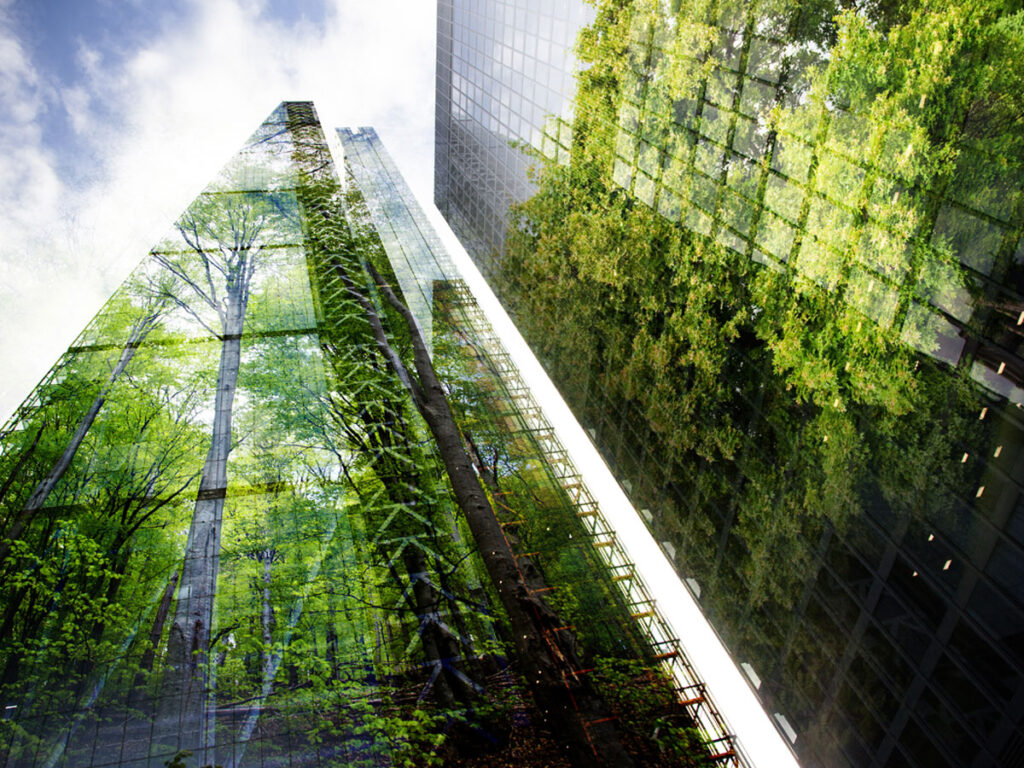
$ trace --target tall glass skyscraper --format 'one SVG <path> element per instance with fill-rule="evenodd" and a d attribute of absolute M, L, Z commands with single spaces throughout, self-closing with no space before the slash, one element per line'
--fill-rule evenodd
<path fill-rule="evenodd" d="M 288 101 L 276 109 L 135 270 L 0 432 L 0 764 L 7 766 L 479 765 L 480 759 L 536 765 L 740 765 L 733 742 L 601 514 L 371 128 L 338 132 L 347 162 L 340 179 L 312 104 Z"/>
<path fill-rule="evenodd" d="M 482 179 L 509 163 L 481 170 L 478 157 L 439 145 L 436 199 L 670 557 L 804 764 L 818 766 L 1024 766 L 1024 539 L 1021 329 L 1024 325 L 1021 85 L 1010 75 L 1024 46 L 1013 8 L 1003 3 L 842 7 L 838 4 L 653 2 L 597 3 L 597 20 L 581 34 L 580 87 L 566 153 L 534 156 L 545 169 L 534 198 L 519 209 L 511 239 L 496 243 L 465 224 L 475 195 L 449 180 L 471 172 Z M 446 10 L 455 31 L 439 42 L 439 135 L 459 94 L 444 78 L 441 60 L 457 61 L 462 40 L 492 40 L 489 15 L 502 16 L 504 3 L 455 2 Z M 501 74 L 501 89 L 526 81 L 502 66 L 493 45 L 484 71 Z M 510 34 L 534 35 L 525 21 Z"/>

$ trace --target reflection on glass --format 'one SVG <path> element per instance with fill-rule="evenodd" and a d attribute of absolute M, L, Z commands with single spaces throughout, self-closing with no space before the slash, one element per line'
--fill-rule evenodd
<path fill-rule="evenodd" d="M 570 163 L 541 162 L 537 195 L 513 210 L 514 229 L 501 252 L 466 246 L 475 259 L 492 265 L 497 291 L 611 466 L 684 578 L 700 583 L 700 604 L 738 661 L 751 665 L 763 701 L 803 759 L 821 765 L 959 765 L 959 756 L 973 752 L 972 765 L 1010 765 L 1024 736 L 1014 706 L 1024 675 L 1016 649 L 1024 632 L 1024 607 L 1007 552 L 1024 561 L 1016 526 L 1022 437 L 1021 295 L 1021 87 L 1012 77 L 1023 43 L 1010 5 L 865 6 L 853 12 L 835 4 L 654 2 L 598 3 L 596 22 L 581 32 L 577 49 L 582 61 Z M 979 692 L 969 705 L 937 682 L 940 666 L 945 680 L 959 675 Z"/>

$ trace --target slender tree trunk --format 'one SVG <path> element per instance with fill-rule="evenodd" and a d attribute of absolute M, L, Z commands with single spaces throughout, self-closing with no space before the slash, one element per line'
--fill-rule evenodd
<path fill-rule="evenodd" d="M 273 630 L 275 620 L 270 591 L 273 550 L 265 550 L 260 558 L 262 563 L 261 614 L 261 635 L 263 647 L 261 653 L 259 691 L 257 703 L 250 708 L 230 746 L 230 751 L 224 758 L 224 768 L 236 768 L 242 761 L 246 748 L 261 714 L 266 700 L 273 692 L 275 679 L 283 657 L 284 648 L 275 649 L 273 645 Z M 294 609 L 288 628 L 289 636 L 301 612 L 301 607 L 298 611 Z M 285 637 L 283 644 L 287 644 L 289 637 Z"/>
<path fill-rule="evenodd" d="M 398 589 L 403 592 L 407 604 L 417 619 L 417 629 L 426 661 L 432 667 L 429 681 L 420 694 L 421 699 L 432 691 L 440 703 L 450 708 L 457 700 L 467 701 L 473 692 L 473 685 L 457 668 L 463 659 L 458 637 L 442 619 L 440 612 L 443 597 L 429 577 L 427 553 L 419 547 L 407 542 L 404 535 L 410 530 L 402 527 L 400 540 L 406 542 L 401 554 L 404 578 L 392 563 L 390 570 Z M 390 502 L 413 511 L 416 500 L 409 490 L 420 485 L 421 478 L 394 460 L 391 451 L 396 449 L 409 456 L 414 452 L 404 419 L 397 416 L 398 405 L 386 399 L 381 403 L 360 408 L 358 416 L 370 446 L 373 471 L 384 487 Z M 381 548 L 380 556 L 393 563 L 394 553 Z M 413 525 L 418 533 L 427 533 L 426 525 L 418 520 Z M 374 371 L 384 376 L 389 375 L 373 361 Z M 418 538 L 414 532 L 410 538 Z"/>
<path fill-rule="evenodd" d="M 261 555 L 262 569 L 262 586 L 261 627 L 263 647 L 261 654 L 261 682 L 269 679 L 269 671 L 271 667 L 273 642 L 272 637 L 274 618 L 273 608 L 271 600 L 271 569 L 276 552 L 272 549 L 263 550 Z"/>
<path fill-rule="evenodd" d="M 0 624 L 0 638 L 12 638 L 12 630 L 20 609 L 30 590 L 30 585 L 26 584 L 16 591 L 5 608 L 3 618 Z M 0 676 L 0 686 L 15 682 L 16 676 L 16 659 L 20 661 L 21 651 L 11 649 L 3 668 L 3 672 Z"/>
<path fill-rule="evenodd" d="M 157 741 L 162 745 L 193 751 L 200 765 L 213 764 L 213 707 L 208 668 L 214 604 L 219 563 L 221 527 L 227 482 L 227 462 L 231 448 L 232 412 L 240 363 L 241 338 L 247 293 L 237 288 L 230 292 L 224 323 L 210 446 L 204 466 L 187 541 L 175 614 L 168 641 L 166 667 L 156 725 Z"/>
<path fill-rule="evenodd" d="M 454 666 L 461 661 L 461 653 L 458 644 L 450 630 L 446 629 L 439 614 L 440 595 L 428 579 L 427 560 L 425 552 L 417 547 L 408 546 L 403 553 L 403 563 L 410 578 L 421 640 L 428 660 L 434 664 L 432 672 L 433 687 L 439 701 L 446 707 L 452 707 L 458 699 L 465 700 L 470 692 L 465 684 L 453 674 Z"/>
<path fill-rule="evenodd" d="M 336 628 L 336 614 L 334 593 L 331 589 L 328 593 L 328 623 L 325 632 L 325 659 L 330 670 L 329 679 L 334 680 L 340 680 L 339 655 L 339 639 Z"/>
<path fill-rule="evenodd" d="M 44 506 L 49 495 L 70 466 L 85 437 L 92 426 L 112 387 L 124 371 L 141 343 L 154 325 L 157 315 L 153 313 L 134 325 L 124 346 L 120 356 L 105 384 L 95 398 L 66 447 L 47 475 L 36 487 L 34 491 L 0 541 L 0 566 L 7 559 L 14 541 L 19 539 L 37 511 Z"/>
<path fill-rule="evenodd" d="M 50 611 L 50 606 L 37 606 L 36 595 L 29 591 L 29 600 L 27 608 L 22 613 L 28 617 L 19 629 L 20 637 L 36 638 L 44 620 Z M 0 689 L 20 681 L 21 664 L 26 653 L 25 649 L 18 649 L 11 652 L 0 676 Z M 34 691 L 30 690 L 25 693 L 26 698 L 31 698 Z M 22 594 L 21 600 L 24 601 L 25 593 L 30 588 L 26 587 Z M 63 583 L 59 583 L 55 589 L 59 590 L 63 587 Z M 24 693 L 24 684 L 19 686 Z M 12 611 L 12 624 L 15 615 Z"/>
<path fill-rule="evenodd" d="M 272 643 L 273 628 L 276 620 L 270 600 L 270 556 L 264 561 L 263 582 L 263 607 L 261 615 L 261 623 L 264 645 L 261 667 L 262 677 L 259 694 L 256 701 L 251 705 L 239 731 L 232 740 L 230 751 L 224 757 L 223 768 L 236 768 L 242 761 L 247 746 L 267 700 L 273 692 L 275 680 L 302 613 L 309 586 L 316 581 L 323 563 L 323 553 L 321 559 L 313 564 L 306 576 L 306 591 L 294 601 L 288 614 L 287 621 L 276 648 Z M 298 682 L 298 672 L 294 664 L 290 663 L 288 668 L 290 685 L 294 687 Z M 329 541 L 334 533 L 333 525 L 324 540 Z"/>
<path fill-rule="evenodd" d="M 35 609 L 35 596 L 39 593 L 33 591 L 34 582 L 30 581 L 21 586 L 7 601 L 4 610 L 3 619 L 0 623 L 0 638 L 8 638 L 12 636 L 15 623 L 20 617 L 27 622 Z M 52 518 L 47 521 L 47 526 L 41 537 L 42 542 L 48 541 L 53 533 L 55 522 Z M 24 601 L 27 596 L 32 597 L 27 608 L 22 610 Z M 30 636 L 21 628 L 19 636 L 26 637 Z"/>
<path fill-rule="evenodd" d="M 130 698 L 133 705 L 137 707 L 144 703 L 143 690 L 146 685 L 148 675 L 151 673 L 170 608 L 179 577 L 179 571 L 174 570 L 161 598 L 149 636 L 149 641 L 141 660 L 133 682 Z"/>
<path fill-rule="evenodd" d="M 116 541 L 112 548 L 114 560 L 111 565 L 103 602 L 106 609 L 103 615 L 95 621 L 89 635 L 91 644 L 97 651 L 106 632 L 107 622 L 107 615 L 114 604 L 120 591 L 131 554 L 130 550 L 125 547 L 126 542 Z M 98 662 L 98 658 L 89 658 L 80 660 L 78 667 L 84 683 Z"/>
<path fill-rule="evenodd" d="M 25 464 L 37 448 L 40 439 L 46 428 L 45 420 L 38 430 L 32 443 L 22 454 L 19 458 L 14 468 L 8 475 L 2 486 L 0 486 L 0 501 L 3 500 L 21 471 Z"/>
<path fill-rule="evenodd" d="M 51 598 L 49 605 L 40 605 L 41 591 L 34 588 L 38 586 L 33 580 L 26 583 L 8 600 L 5 608 L 3 621 L 0 625 L 0 638 L 8 638 L 14 636 L 25 638 L 35 637 L 38 629 L 54 608 L 53 599 L 62 589 L 66 577 L 62 577 L 52 590 L 44 590 L 43 594 L 49 594 Z M 0 679 L 0 686 L 17 682 L 21 661 L 25 653 L 25 647 L 16 648 L 10 652 Z M 49 541 L 54 532 L 56 520 L 51 517 L 46 519 L 46 525 L 40 538 L 44 542 Z M 20 627 L 15 628 L 19 618 L 22 623 Z M 27 597 L 28 604 L 24 605 Z"/>

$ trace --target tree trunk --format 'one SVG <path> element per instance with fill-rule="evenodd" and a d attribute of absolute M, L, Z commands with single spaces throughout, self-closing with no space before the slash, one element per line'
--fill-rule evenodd
<path fill-rule="evenodd" d="M 609 709 L 580 673 L 575 641 L 556 614 L 540 599 L 531 594 L 499 522 L 468 457 L 463 438 L 450 409 L 445 391 L 435 373 L 427 348 L 409 309 L 401 302 L 371 264 L 367 266 L 375 283 L 395 310 L 401 314 L 412 340 L 416 380 L 409 375 L 396 351 L 390 345 L 376 311 L 366 297 L 359 293 L 341 266 L 337 265 L 339 275 L 364 309 L 382 354 L 411 394 L 436 443 L 458 505 L 463 512 L 487 570 L 509 617 L 520 668 L 551 728 L 567 745 L 567 756 L 580 766 L 602 765 L 627 767 L 634 764 L 614 728 L 603 727 L 600 734 L 588 734 L 586 722 L 610 718 Z"/>
<path fill-rule="evenodd" d="M 104 609 L 103 613 L 94 623 L 89 636 L 89 644 L 93 646 L 94 652 L 98 651 L 107 627 L 107 616 L 117 597 L 121 587 L 131 554 L 130 550 L 124 547 L 127 542 L 115 541 L 112 550 L 114 559 L 110 566 L 103 603 Z M 95 658 L 81 659 L 78 665 L 79 673 L 82 677 L 82 684 L 88 683 L 87 679 L 99 660 Z"/>
<path fill-rule="evenodd" d="M 130 700 L 132 706 L 139 707 L 145 703 L 142 693 L 147 681 L 147 677 L 152 670 L 159 644 L 174 595 L 178 580 L 179 572 L 174 570 L 161 598 L 149 637 L 149 641 L 141 660 L 132 685 Z"/>
<path fill-rule="evenodd" d="M 10 599 L 4 611 L 3 619 L 0 623 L 0 638 L 12 638 L 12 630 L 20 609 L 30 590 L 30 584 L 26 584 L 18 589 Z M 0 675 L 0 687 L 15 682 L 17 665 L 20 661 L 22 651 L 15 649 L 10 649 L 7 659 L 3 666 L 3 671 Z"/>
<path fill-rule="evenodd" d="M 0 541 L 0 566 L 6 560 L 14 541 L 19 539 L 37 511 L 42 508 L 51 492 L 64 475 L 71 464 L 86 435 L 92 426 L 112 387 L 130 362 L 139 346 L 154 325 L 157 317 L 157 313 L 151 313 L 133 326 L 119 358 L 107 380 L 82 419 L 68 444 L 45 478 L 39 483 L 32 494 Z"/>
<path fill-rule="evenodd" d="M 294 602 L 289 612 L 287 622 L 276 647 L 272 643 L 273 630 L 276 620 L 270 599 L 270 568 L 274 555 L 274 549 L 264 550 L 261 625 L 264 648 L 261 658 L 261 680 L 259 693 L 254 703 L 250 707 L 241 727 L 231 743 L 230 751 L 224 757 L 223 768 L 235 768 L 241 763 L 249 741 L 263 710 L 266 701 L 273 692 L 275 680 L 297 625 L 302 615 L 306 594 L 299 596 Z M 306 581 L 307 588 L 316 581 L 323 562 L 322 558 L 309 569 Z M 298 683 L 298 671 L 293 662 L 288 667 L 290 686 L 294 688 Z M 326 539 L 333 537 L 333 527 Z M 312 652 L 316 653 L 315 645 Z"/>
<path fill-rule="evenodd" d="M 339 639 L 336 628 L 336 610 L 334 606 L 335 599 L 332 589 L 328 593 L 328 623 L 325 632 L 325 659 L 329 668 L 329 680 L 340 680 L 339 653 Z"/>
<path fill-rule="evenodd" d="M 271 663 L 273 643 L 272 636 L 274 621 L 273 607 L 271 600 L 271 568 L 276 553 L 272 548 L 262 551 L 260 559 L 263 567 L 262 580 L 261 630 L 263 647 L 261 654 L 261 682 L 270 679 L 269 674 Z"/>
<path fill-rule="evenodd" d="M 0 486 L 0 503 L 4 499 L 25 464 L 37 448 L 40 439 L 46 428 L 46 420 L 37 431 L 32 443 L 22 454 L 19 458 L 14 468 L 8 475 L 2 486 Z"/>
<path fill-rule="evenodd" d="M 420 696 L 424 696 L 432 689 L 441 704 L 450 708 L 458 700 L 466 700 L 472 691 L 455 672 L 455 666 L 461 659 L 461 652 L 456 638 L 442 625 L 438 611 L 441 596 L 429 579 L 426 553 L 419 547 L 406 543 L 401 559 L 408 582 L 404 581 L 393 566 L 392 574 L 399 590 L 411 588 L 406 594 L 406 600 L 417 620 L 419 635 L 427 662 L 433 665 L 430 681 Z M 384 448 L 397 446 L 411 448 L 402 423 L 394 420 L 383 422 L 374 420 L 369 413 L 363 412 L 366 430 L 376 430 L 378 443 L 372 463 L 375 473 L 385 488 L 389 498 L 395 504 L 408 507 L 414 504 L 408 491 L 419 479 L 399 469 Z M 390 560 L 394 553 L 384 550 L 381 555 Z"/>
<path fill-rule="evenodd" d="M 465 684 L 454 673 L 455 665 L 461 661 L 461 651 L 453 635 L 444 625 L 439 614 L 440 594 L 430 582 L 427 575 L 428 564 L 425 552 L 417 547 L 408 546 L 403 553 L 403 563 L 411 582 L 419 633 L 427 659 L 434 665 L 431 675 L 431 682 L 421 694 L 421 698 L 427 694 L 429 687 L 433 688 L 439 702 L 446 707 L 452 707 L 457 700 L 466 700 L 470 692 Z"/>
<path fill-rule="evenodd" d="M 192 750 L 199 765 L 213 764 L 213 703 L 208 684 L 208 660 L 219 562 L 221 527 L 227 482 L 227 462 L 231 448 L 232 412 L 240 363 L 241 338 L 248 293 L 236 286 L 229 293 L 224 323 L 210 446 L 204 466 L 187 541 L 175 614 L 168 641 L 165 674 L 156 726 L 157 742 L 164 746 Z"/>

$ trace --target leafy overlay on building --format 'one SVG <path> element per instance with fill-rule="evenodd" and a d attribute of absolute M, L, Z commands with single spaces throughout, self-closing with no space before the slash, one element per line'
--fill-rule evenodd
<path fill-rule="evenodd" d="M 1010 3 L 888 4 L 681 2 L 607 0 L 579 39 L 580 72 L 572 131 L 559 130 L 538 175 L 539 194 L 515 209 L 516 229 L 485 269 L 533 348 L 634 497 L 681 573 L 700 583 L 702 605 L 736 657 L 757 669 L 766 703 L 796 725 L 797 747 L 808 760 L 839 765 L 905 759 L 931 764 L 1004 764 L 1024 736 L 1010 702 L 1020 689 L 1024 611 L 1020 602 L 1019 470 L 1022 389 L 1024 90 L 1017 63 L 1024 52 L 1021 13 Z"/>
<path fill-rule="evenodd" d="M 515 760 L 518 765 L 710 764 L 711 752 L 679 698 L 606 564 L 586 522 L 516 402 L 476 319 L 476 305 L 454 273 L 431 274 L 430 346 L 401 289 L 368 208 L 371 204 L 352 175 L 342 187 L 311 104 L 287 102 L 277 109 L 153 250 L 7 424 L 0 438 L 0 754 L 9 766 L 187 765 L 471 765 Z"/>

